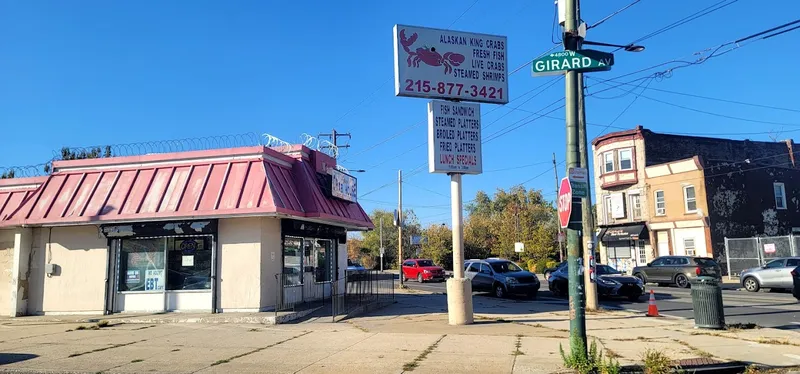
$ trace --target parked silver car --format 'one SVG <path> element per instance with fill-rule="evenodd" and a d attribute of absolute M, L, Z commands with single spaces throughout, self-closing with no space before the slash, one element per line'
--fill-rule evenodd
<path fill-rule="evenodd" d="M 756 292 L 763 288 L 770 288 L 791 290 L 793 287 L 793 281 L 791 271 L 800 265 L 800 257 L 789 257 L 785 258 L 778 258 L 770 261 L 761 267 L 749 269 L 742 272 L 740 276 L 742 287 L 751 292 Z"/>

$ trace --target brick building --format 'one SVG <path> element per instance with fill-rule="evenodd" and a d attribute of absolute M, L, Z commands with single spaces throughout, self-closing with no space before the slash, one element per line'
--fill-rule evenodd
<path fill-rule="evenodd" d="M 634 129 L 607 134 L 593 140 L 594 173 L 601 260 L 626 271 L 649 262 L 656 257 L 666 255 L 687 255 L 708 256 L 721 260 L 725 257 L 724 238 L 783 235 L 800 230 L 800 169 L 796 166 L 793 140 L 778 142 L 763 142 L 666 134 L 659 134 L 638 126 Z"/>

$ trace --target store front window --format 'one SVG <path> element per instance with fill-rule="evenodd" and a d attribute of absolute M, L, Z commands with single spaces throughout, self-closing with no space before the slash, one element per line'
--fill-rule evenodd
<path fill-rule="evenodd" d="M 122 239 L 119 258 L 119 276 L 118 291 L 122 292 L 126 291 L 207 290 L 211 288 L 212 251 L 211 237 L 207 236 L 196 237 L 170 237 Z"/>
<path fill-rule="evenodd" d="M 336 271 L 335 256 L 332 241 L 327 239 L 303 238 L 286 236 L 284 240 L 283 253 L 284 261 L 283 272 L 284 286 L 293 286 L 302 285 L 304 281 L 304 274 L 311 274 L 309 280 L 319 283 L 328 282 L 332 280 Z"/>
<path fill-rule="evenodd" d="M 284 239 L 283 252 L 283 280 L 284 286 L 295 286 L 303 284 L 303 269 L 302 265 L 303 243 L 303 238 L 289 237 L 288 236 Z"/>

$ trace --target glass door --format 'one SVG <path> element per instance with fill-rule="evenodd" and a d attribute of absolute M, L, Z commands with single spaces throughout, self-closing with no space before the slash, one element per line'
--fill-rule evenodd
<path fill-rule="evenodd" d="M 114 305 L 114 312 L 191 311 L 207 311 L 212 309 L 213 300 L 212 293 L 215 257 L 213 236 L 185 236 L 119 239 L 118 244 L 116 291 Z"/>
<path fill-rule="evenodd" d="M 213 242 L 211 236 L 180 236 L 168 238 L 166 266 L 167 264 L 166 311 L 207 311 L 212 309 L 212 296 L 214 259 Z"/>

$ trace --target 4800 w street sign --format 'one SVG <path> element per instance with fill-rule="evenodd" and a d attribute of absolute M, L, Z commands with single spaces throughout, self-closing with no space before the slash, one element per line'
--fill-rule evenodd
<path fill-rule="evenodd" d="M 585 50 L 555 52 L 537 59 L 532 62 L 532 76 L 542 76 L 563 74 L 566 71 L 590 72 L 595 71 L 604 71 L 609 70 L 614 63 L 614 56 L 613 54 L 600 51 L 587 49 Z"/>

